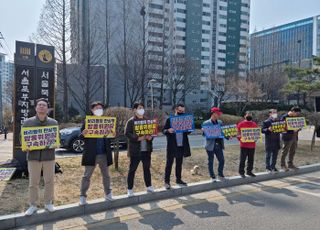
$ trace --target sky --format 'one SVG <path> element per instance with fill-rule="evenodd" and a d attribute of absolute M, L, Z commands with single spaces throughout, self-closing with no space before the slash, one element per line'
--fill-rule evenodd
<path fill-rule="evenodd" d="M 28 41 L 30 35 L 36 31 L 41 10 L 45 0 L 0 0 L 0 31 L 3 35 L 6 41 L 8 46 L 2 41 L 4 48 L 0 48 L 0 52 L 4 52 L 8 54 L 9 59 L 13 59 L 15 40 Z M 308 17 L 318 15 L 320 15 L 320 0 L 251 0 L 250 33 L 256 30 L 258 31 L 283 24 Z"/>

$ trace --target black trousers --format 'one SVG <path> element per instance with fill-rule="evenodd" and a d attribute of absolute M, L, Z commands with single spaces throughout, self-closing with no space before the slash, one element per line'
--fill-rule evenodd
<path fill-rule="evenodd" d="M 182 180 L 181 179 L 182 170 L 183 158 L 183 153 L 180 154 L 180 153 L 175 156 L 173 154 L 169 154 L 167 153 L 166 165 L 165 170 L 165 183 L 170 183 L 170 179 L 173 163 L 175 159 L 176 164 L 175 173 L 176 177 L 176 181 Z"/>
<path fill-rule="evenodd" d="M 141 152 L 140 156 L 134 156 L 130 157 L 130 163 L 128 175 L 127 179 L 128 189 L 133 190 L 135 173 L 140 162 L 141 160 L 143 165 L 144 180 L 146 187 L 148 187 L 152 185 L 151 180 L 150 165 L 151 167 L 151 152 Z"/>
<path fill-rule="evenodd" d="M 245 164 L 247 158 L 247 173 L 251 173 L 253 169 L 254 159 L 254 157 L 255 149 L 249 148 L 241 148 L 240 157 L 239 173 L 241 174 L 245 174 Z"/>

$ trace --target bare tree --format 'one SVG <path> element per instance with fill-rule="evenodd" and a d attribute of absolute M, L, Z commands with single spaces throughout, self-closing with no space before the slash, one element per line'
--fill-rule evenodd
<path fill-rule="evenodd" d="M 127 42 L 127 37 L 128 17 L 128 5 L 126 0 L 122 0 L 122 17 L 123 35 L 123 73 L 124 83 L 123 87 L 124 93 L 124 105 L 126 108 L 127 104 L 127 83 L 128 67 L 127 50 L 127 46 L 128 40 Z"/>
<path fill-rule="evenodd" d="M 171 55 L 169 63 L 169 72 L 166 78 L 166 86 L 171 90 L 172 94 L 172 104 L 173 106 L 179 102 L 184 101 L 185 97 L 193 90 L 196 88 L 195 86 L 199 85 L 200 78 L 198 74 L 198 69 L 199 69 L 197 61 L 192 60 L 185 57 L 181 57 L 177 55 Z"/>
<path fill-rule="evenodd" d="M 111 19 L 109 10 L 109 0 L 106 0 L 105 3 L 105 22 L 106 40 L 105 44 L 106 58 L 106 77 L 104 81 L 104 86 L 103 90 L 104 94 L 103 97 L 107 106 L 109 106 L 110 94 L 110 43 L 112 35 L 110 23 Z M 106 91 L 106 96 L 105 94 Z M 106 90 L 105 88 L 106 86 Z"/>
<path fill-rule="evenodd" d="M 255 75 L 251 76 L 251 81 L 253 81 L 260 85 L 261 90 L 265 96 L 261 98 L 262 101 L 267 102 L 273 102 L 278 101 L 282 99 L 282 91 L 281 93 L 282 88 L 286 85 L 288 79 L 285 73 L 282 69 L 270 68 L 266 68 L 259 71 L 255 71 Z"/>
<path fill-rule="evenodd" d="M 248 79 L 243 79 L 236 76 L 231 79 L 228 80 L 228 84 L 226 84 L 226 93 L 229 100 L 235 102 L 235 105 L 238 116 L 244 113 L 248 105 L 249 105 L 253 102 L 261 100 L 263 96 L 263 94 L 261 90 L 259 85 L 255 82 Z"/>
<path fill-rule="evenodd" d="M 37 32 L 32 35 L 31 40 L 40 43 L 44 43 L 55 47 L 56 55 L 56 60 L 62 64 L 62 74 L 58 81 L 59 86 L 63 89 L 63 107 L 64 119 L 65 123 L 68 119 L 68 86 L 67 67 L 67 63 L 70 58 L 70 38 L 71 34 L 70 29 L 70 2 L 67 0 L 46 0 L 43 8 L 41 13 L 38 25 Z"/>
<path fill-rule="evenodd" d="M 13 109 L 14 92 L 14 79 L 12 78 L 10 78 L 8 82 L 7 80 L 3 86 L 4 89 L 3 94 L 3 102 L 6 104 L 10 105 L 11 110 L 13 111 L 14 107 Z"/>
<path fill-rule="evenodd" d="M 105 52 L 104 51 L 105 44 L 98 39 L 102 36 L 98 36 L 102 29 L 98 26 L 91 27 L 93 21 L 97 20 L 101 16 L 98 14 L 90 16 L 90 8 L 89 6 L 85 8 L 88 10 L 86 38 L 86 43 L 82 45 L 85 47 L 82 51 L 81 56 L 82 63 L 72 65 L 71 71 L 72 79 L 72 87 L 69 87 L 72 96 L 82 112 L 88 113 L 90 109 L 90 104 L 94 99 L 98 97 L 98 92 L 103 88 L 103 84 L 100 83 L 104 81 L 105 75 L 103 66 L 102 65 Z M 101 100 L 101 97 L 98 98 Z"/>

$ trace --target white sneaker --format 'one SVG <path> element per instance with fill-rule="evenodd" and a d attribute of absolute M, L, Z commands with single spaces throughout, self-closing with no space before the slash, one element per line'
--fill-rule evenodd
<path fill-rule="evenodd" d="M 112 192 L 111 192 L 105 196 L 105 201 L 113 201 L 113 199 Z"/>
<path fill-rule="evenodd" d="M 35 206 L 31 205 L 27 210 L 25 213 L 26 216 L 30 216 L 34 214 L 36 211 L 37 213 L 38 208 Z"/>
<path fill-rule="evenodd" d="M 211 178 L 211 179 L 213 183 L 218 181 L 217 180 L 216 178 L 215 178 Z"/>
<path fill-rule="evenodd" d="M 223 176 L 218 176 L 219 181 L 224 182 L 228 181 L 226 180 L 228 179 Z"/>
<path fill-rule="evenodd" d="M 87 204 L 86 197 L 84 196 L 80 196 L 80 200 L 79 204 L 82 205 L 86 205 Z"/>
<path fill-rule="evenodd" d="M 147 192 L 150 193 L 154 193 L 155 192 L 153 186 L 149 186 L 148 188 L 147 186 Z"/>
<path fill-rule="evenodd" d="M 54 212 L 55 210 L 55 208 L 53 204 L 47 204 L 46 203 L 45 208 L 48 212 Z"/>
<path fill-rule="evenodd" d="M 133 197 L 134 195 L 134 193 L 132 189 L 128 189 L 127 197 L 128 196 L 129 197 Z"/>

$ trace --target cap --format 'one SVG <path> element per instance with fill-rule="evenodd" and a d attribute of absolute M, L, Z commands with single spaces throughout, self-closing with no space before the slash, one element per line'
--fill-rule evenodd
<path fill-rule="evenodd" d="M 215 113 L 219 115 L 223 114 L 221 113 L 223 112 L 219 109 L 221 108 L 216 107 L 212 107 L 211 109 L 211 113 Z"/>

